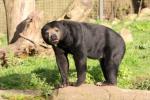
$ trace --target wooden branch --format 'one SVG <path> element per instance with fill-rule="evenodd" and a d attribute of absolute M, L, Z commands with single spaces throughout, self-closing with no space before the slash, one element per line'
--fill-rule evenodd
<path fill-rule="evenodd" d="M 139 9 L 138 12 L 138 17 L 140 13 L 141 12 L 143 0 L 141 0 L 140 3 Z"/>

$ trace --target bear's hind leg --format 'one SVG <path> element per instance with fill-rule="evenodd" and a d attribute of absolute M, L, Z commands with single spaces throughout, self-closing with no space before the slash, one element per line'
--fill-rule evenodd
<path fill-rule="evenodd" d="M 102 70 L 105 80 L 105 82 L 101 85 L 116 85 L 117 83 L 117 77 L 119 65 L 120 64 L 119 61 L 121 60 L 116 61 L 115 59 L 108 59 L 102 58 L 100 61 L 101 66 Z M 99 84 L 98 82 L 97 85 Z"/>
<path fill-rule="evenodd" d="M 104 61 L 105 65 L 106 66 L 102 66 L 105 67 L 102 69 L 106 70 L 102 73 L 105 73 L 106 77 L 106 79 L 105 83 L 108 84 L 106 83 L 114 85 L 118 84 L 117 83 L 117 76 L 119 65 L 117 64 L 112 60 L 106 61 L 108 60 Z"/>

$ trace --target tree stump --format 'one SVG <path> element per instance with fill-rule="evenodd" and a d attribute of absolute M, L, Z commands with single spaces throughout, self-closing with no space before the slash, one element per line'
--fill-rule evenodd
<path fill-rule="evenodd" d="M 53 51 L 51 47 L 52 46 L 49 46 L 45 43 L 44 42 L 41 35 L 41 29 L 42 25 L 43 13 L 38 11 L 33 11 L 35 12 L 31 12 L 31 14 L 23 21 L 17 26 L 16 31 L 12 40 L 14 41 L 12 43 L 8 45 L 9 46 L 1 50 L 3 52 L 0 52 L 0 59 L 2 62 L 1 64 L 7 61 L 5 59 L 6 56 L 5 57 L 2 55 L 6 55 L 7 55 L 7 54 L 10 50 L 14 55 L 15 56 L 19 57 L 30 56 L 37 54 L 43 54 L 43 52 L 46 56 L 47 54 L 49 55 L 53 55 Z"/>
<path fill-rule="evenodd" d="M 16 33 L 16 28 L 18 25 L 20 23 L 27 18 L 27 17 L 31 12 L 35 10 L 35 0 L 3 0 L 4 2 L 5 9 L 6 13 L 7 29 L 7 37 L 8 43 L 12 43 L 13 42 L 12 40 L 14 37 L 15 31 Z"/>
<path fill-rule="evenodd" d="M 14 36 L 15 40 L 16 41 L 8 46 L 13 47 L 13 49 L 18 50 L 14 53 L 18 56 L 22 55 L 23 54 L 27 55 L 31 55 L 40 53 L 41 55 L 41 51 L 42 52 L 46 50 L 44 49 L 50 49 L 45 51 L 50 51 L 49 50 L 52 52 L 51 46 L 46 45 L 43 40 L 41 34 L 42 21 L 43 17 L 43 13 L 38 11 L 35 11 L 31 13 L 24 21 L 19 24 L 16 31 L 20 31 L 20 29 L 22 29 L 22 32 L 18 34 L 16 34 L 15 38 Z M 21 28 L 20 27 L 24 26 L 25 27 Z"/>

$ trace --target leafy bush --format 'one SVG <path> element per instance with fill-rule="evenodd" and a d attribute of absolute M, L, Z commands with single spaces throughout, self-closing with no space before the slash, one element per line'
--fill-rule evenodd
<path fill-rule="evenodd" d="M 26 88 L 31 89 L 35 89 L 41 91 L 42 95 L 46 96 L 47 95 L 51 93 L 51 91 L 52 87 L 47 83 L 46 84 L 45 78 L 41 79 L 35 74 L 12 74 L 14 75 L 10 75 L 6 77 L 0 78 L 1 80 L 0 84 L 0 88 L 11 89 L 11 88 L 15 89 L 13 88 L 20 89 L 28 89 Z"/>
<path fill-rule="evenodd" d="M 42 94 L 43 95 L 47 97 L 48 95 L 52 93 L 51 89 L 52 91 L 52 87 L 50 87 L 50 86 L 45 80 L 47 79 L 43 78 L 42 81 L 36 74 L 32 74 L 31 76 L 31 80 L 29 85 L 33 87 L 35 88 L 33 89 L 36 89 L 41 90 Z"/>
<path fill-rule="evenodd" d="M 146 78 L 148 77 L 144 78 L 146 77 L 140 77 L 136 79 L 132 84 L 133 84 L 132 87 L 134 89 L 146 90 L 150 90 L 150 78 Z"/>

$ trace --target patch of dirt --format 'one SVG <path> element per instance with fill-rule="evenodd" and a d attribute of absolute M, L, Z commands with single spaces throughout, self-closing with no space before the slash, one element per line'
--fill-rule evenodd
<path fill-rule="evenodd" d="M 65 88 L 62 88 L 55 90 L 50 98 L 50 100 L 150 100 L 150 91 L 137 90 L 121 89 L 117 87 L 113 86 L 101 86 L 101 87 L 93 85 L 85 84 L 79 87 L 75 87 L 69 86 Z"/>

